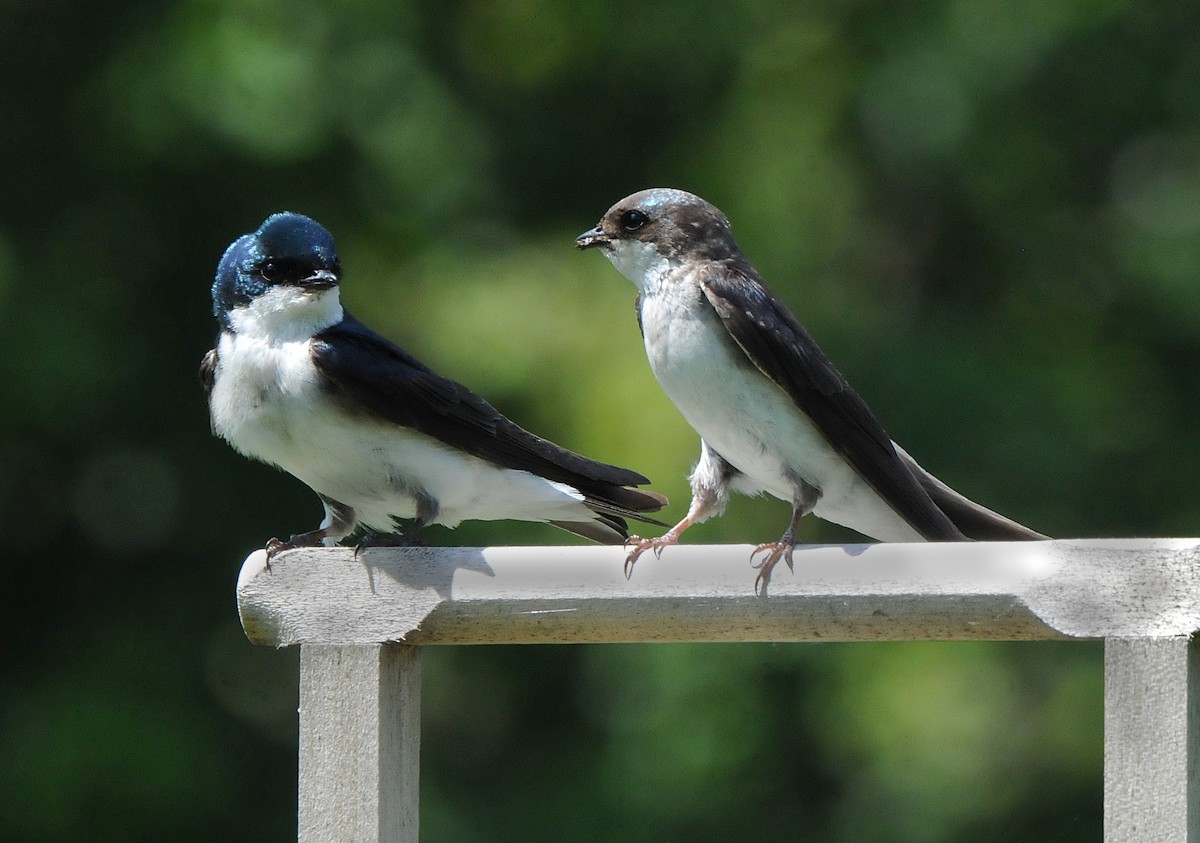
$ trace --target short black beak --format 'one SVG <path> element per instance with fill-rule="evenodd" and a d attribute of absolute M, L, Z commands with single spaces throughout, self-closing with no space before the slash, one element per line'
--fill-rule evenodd
<path fill-rule="evenodd" d="M 602 230 L 601 226 L 597 225 L 596 227 L 580 235 L 576 240 L 576 245 L 580 250 L 594 247 L 611 248 L 611 240 Z"/>
<path fill-rule="evenodd" d="M 338 285 L 338 278 L 336 274 L 328 270 L 321 269 L 314 272 L 301 280 L 299 286 L 307 290 L 314 291 L 321 291 L 333 288 Z"/>

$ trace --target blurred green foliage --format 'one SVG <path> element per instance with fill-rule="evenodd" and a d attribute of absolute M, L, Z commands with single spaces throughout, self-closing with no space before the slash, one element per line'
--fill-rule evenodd
<path fill-rule="evenodd" d="M 673 185 L 702 194 L 729 213 L 742 246 L 908 450 L 949 484 L 1057 537 L 1196 534 L 1200 360 L 1200 8 L 1189 2 L 927 0 L 894 5 L 849 0 L 569 4 L 540 0 L 385 3 L 374 0 L 190 0 L 77 3 L 0 2 L 0 304 L 5 436 L 0 444 L 0 499 L 11 518 L 0 659 L 0 838 L 13 841 L 287 839 L 295 828 L 295 654 L 252 649 L 235 623 L 232 586 L 241 559 L 269 537 L 315 526 L 320 505 L 299 482 L 243 459 L 211 437 L 194 369 L 215 333 L 207 290 L 223 246 L 278 209 L 310 213 L 335 232 L 346 270 L 344 298 L 359 316 L 444 372 L 476 388 L 519 422 L 574 449 L 646 472 L 682 515 L 697 439 L 658 390 L 643 359 L 627 283 L 597 256 L 574 254 L 571 241 L 619 197 L 646 186 Z M 1099 646 L 1077 644 L 437 648 L 427 654 L 422 804 L 425 840 L 1096 840 L 1100 831 L 1101 693 Z M 780 502 L 740 500 L 689 540 L 753 542 L 777 536 L 787 517 Z M 469 524 L 434 540 L 467 544 L 562 542 L 568 536 L 536 525 Z M 849 534 L 812 522 L 810 540 L 844 540 Z"/>

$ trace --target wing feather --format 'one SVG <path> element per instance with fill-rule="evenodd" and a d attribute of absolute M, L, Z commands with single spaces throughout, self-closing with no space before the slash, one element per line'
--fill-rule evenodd
<path fill-rule="evenodd" d="M 699 279 L 705 296 L 730 335 L 756 367 L 779 386 L 802 412 L 807 414 L 830 443 L 891 506 L 928 540 L 963 540 L 963 535 L 936 505 L 896 453 L 890 438 L 865 404 L 790 311 L 767 289 L 751 265 L 740 256 L 715 263 Z"/>
<path fill-rule="evenodd" d="M 198 372 L 200 381 L 203 389 L 206 395 L 211 393 L 215 380 L 215 373 L 218 361 L 218 353 L 216 347 L 206 352 L 202 359 Z"/>
<path fill-rule="evenodd" d="M 518 426 L 466 387 L 442 376 L 347 314 L 342 322 L 315 335 L 310 346 L 313 359 L 332 395 L 343 397 L 343 407 L 352 412 L 364 411 L 390 423 L 410 428 L 458 449 L 505 468 L 524 470 L 573 487 L 586 494 L 590 505 L 639 518 L 636 513 L 658 511 L 667 499 L 654 493 L 625 487 L 649 483 L 648 479 L 634 471 L 588 459 L 533 434 Z"/>

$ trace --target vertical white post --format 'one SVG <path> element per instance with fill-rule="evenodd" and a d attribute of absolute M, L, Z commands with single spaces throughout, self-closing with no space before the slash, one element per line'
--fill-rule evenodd
<path fill-rule="evenodd" d="M 1174 841 L 1200 843 L 1200 803 L 1197 798 L 1196 769 L 1200 739 L 1198 735 L 1200 666 L 1200 649 L 1188 637 L 1108 638 L 1105 642 L 1105 779 L 1104 838 L 1107 843 L 1139 843 L 1143 841 Z"/>
<path fill-rule="evenodd" d="M 342 646 L 304 644 L 300 652 L 299 843 L 418 843 L 418 826 L 421 668 L 420 648 L 395 644 Z"/>

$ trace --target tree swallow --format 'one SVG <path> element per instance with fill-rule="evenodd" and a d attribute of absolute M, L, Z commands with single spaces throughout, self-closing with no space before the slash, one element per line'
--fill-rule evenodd
<path fill-rule="evenodd" d="M 268 557 L 291 547 L 334 544 L 359 527 L 367 533 L 359 547 L 383 544 L 414 544 L 421 528 L 432 523 L 453 527 L 463 519 L 543 521 L 599 542 L 620 543 L 627 539 L 626 517 L 660 524 L 644 515 L 665 506 L 665 497 L 630 487 L 649 482 L 636 472 L 586 459 L 524 430 L 465 387 L 439 375 L 352 317 L 339 302 L 340 265 L 331 234 L 311 218 L 291 213 L 271 215 L 254 233 L 241 236 L 223 253 L 212 288 L 214 312 L 221 326 L 216 348 L 204 355 L 200 375 L 207 392 L 213 431 L 244 455 L 284 469 L 314 489 L 324 505 L 325 517 L 318 529 L 267 543 Z M 400 535 L 397 519 L 413 519 Z"/>
<path fill-rule="evenodd" d="M 1044 537 L 963 497 L 928 473 L 890 439 L 865 404 L 790 311 L 768 288 L 734 241 L 726 215 L 700 197 L 676 189 L 652 189 L 632 194 L 609 209 L 596 227 L 577 238 L 578 248 L 600 248 L 613 265 L 638 287 L 637 314 L 651 368 L 665 392 L 701 437 L 701 457 L 691 476 L 692 500 L 687 516 L 658 539 L 636 538 L 626 562 L 626 574 L 642 553 L 677 543 L 685 529 L 724 511 L 730 490 L 754 495 L 766 492 L 793 506 L 792 520 L 780 540 L 759 545 L 752 556 L 765 552 L 756 583 L 757 592 L 781 558 L 791 567 L 797 522 L 809 512 L 882 541 L 1032 540 Z"/>

